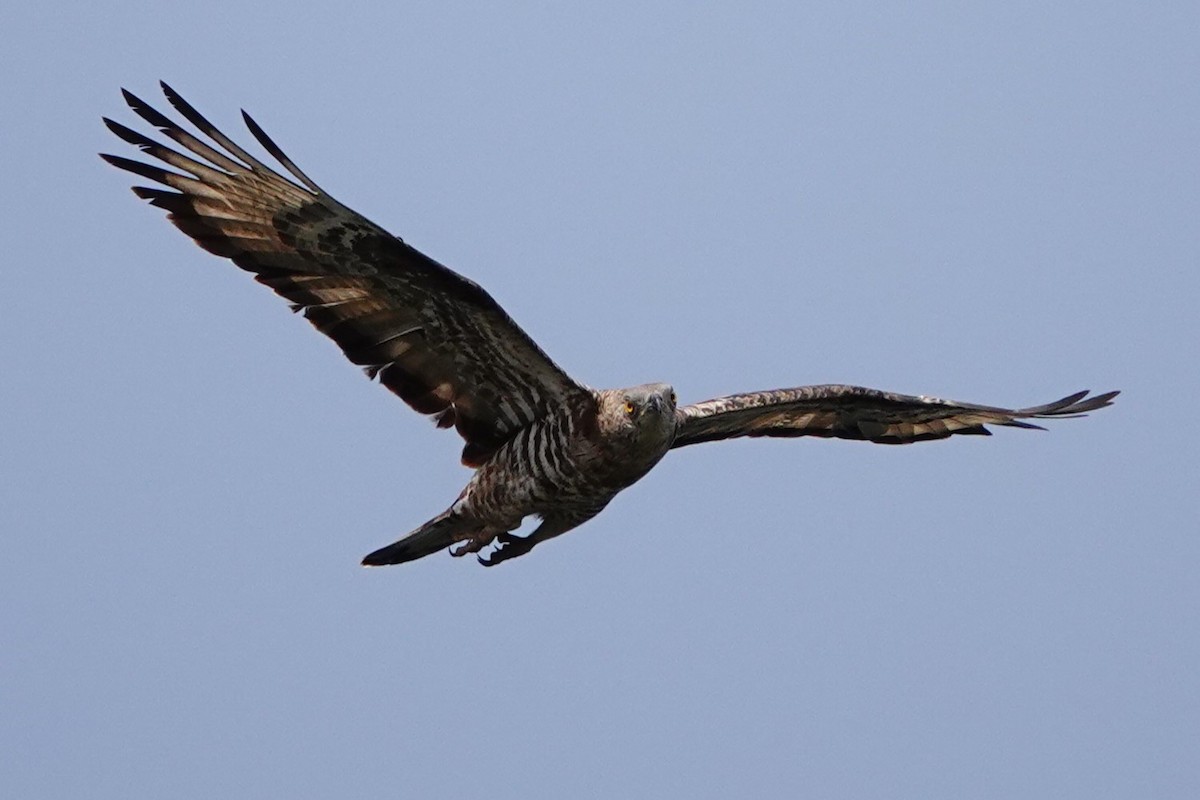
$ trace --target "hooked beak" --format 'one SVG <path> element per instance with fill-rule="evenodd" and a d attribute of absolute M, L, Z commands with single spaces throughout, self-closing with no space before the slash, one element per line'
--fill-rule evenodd
<path fill-rule="evenodd" d="M 655 412 L 661 412 L 664 405 L 664 401 L 661 395 L 655 394 L 649 398 L 649 404 Z"/>

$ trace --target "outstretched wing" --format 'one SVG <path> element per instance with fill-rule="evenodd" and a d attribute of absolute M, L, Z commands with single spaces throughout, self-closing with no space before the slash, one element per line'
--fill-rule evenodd
<path fill-rule="evenodd" d="M 107 118 L 104 122 L 116 135 L 179 172 L 112 155 L 102 155 L 107 162 L 172 189 L 133 187 L 136 195 L 167 211 L 169 220 L 208 251 L 229 259 L 287 300 L 319 330 L 334 340 L 348 357 L 419 412 L 435 415 L 439 427 L 455 426 L 466 441 L 462 461 L 475 467 L 515 432 L 564 402 L 586 402 L 591 395 L 556 366 L 481 287 L 429 258 L 329 196 L 302 172 L 244 111 L 245 123 L 258 141 L 296 180 L 289 180 L 242 150 L 163 82 L 162 88 L 171 105 L 216 146 L 203 141 L 125 90 L 125 99 L 139 116 L 181 147 L 181 153 Z"/>
<path fill-rule="evenodd" d="M 1088 398 L 1085 390 L 1044 405 L 1021 409 L 1008 409 L 949 401 L 931 397 L 903 395 L 847 385 L 820 385 L 733 395 L 679 408 L 677 434 L 673 447 L 744 436 L 792 437 L 805 436 L 831 437 L 889 444 L 901 444 L 943 438 L 957 434 L 991 435 L 985 424 L 1040 429 L 1041 427 L 1022 420 L 1073 417 L 1110 405 L 1117 390 Z"/>

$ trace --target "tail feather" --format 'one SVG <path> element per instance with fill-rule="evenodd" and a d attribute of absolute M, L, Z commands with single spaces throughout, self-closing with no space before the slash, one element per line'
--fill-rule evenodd
<path fill-rule="evenodd" d="M 399 564 L 418 559 L 446 548 L 463 538 L 463 533 L 472 529 L 474 525 L 448 511 L 431 520 L 396 542 L 372 552 L 361 561 L 363 566 L 379 566 Z"/>

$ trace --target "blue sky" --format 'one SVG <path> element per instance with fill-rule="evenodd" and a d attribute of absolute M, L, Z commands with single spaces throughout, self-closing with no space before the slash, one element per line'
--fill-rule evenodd
<path fill-rule="evenodd" d="M 0 318 L 0 524 L 7 552 L 0 562 L 0 791 L 12 797 L 765 797 L 1195 797 L 1200 791 L 1200 467 L 1188 405 L 1199 395 L 1200 11 L 1192 4 L 756 4 L 701 11 L 684 3 L 472 6 L 441 2 L 353 6 L 230 3 L 13 6 L 0 33 L 5 311 Z M 375 386 L 250 277 L 198 249 L 127 191 L 130 181 L 94 154 L 129 151 L 99 124 L 102 113 L 130 124 L 118 87 L 153 98 L 163 77 L 236 139 L 251 142 L 236 113 L 244 106 L 309 174 L 341 200 L 482 285 L 575 377 L 597 387 L 669 380 L 686 402 L 735 391 L 837 381 L 1009 406 L 1044 402 L 1080 388 L 1124 390 L 1115 407 L 1042 433 L 1018 431 L 897 448 L 824 441 L 739 441 L 680 450 L 583 528 L 493 571 L 440 555 L 395 569 L 361 570 L 357 560 L 443 509 L 466 480 L 457 442 Z"/>

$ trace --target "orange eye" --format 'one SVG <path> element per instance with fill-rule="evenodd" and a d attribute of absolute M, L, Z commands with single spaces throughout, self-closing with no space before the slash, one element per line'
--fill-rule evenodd
<path fill-rule="evenodd" d="M 624 407 L 625 411 L 628 415 L 632 415 L 635 410 L 635 406 L 632 401 L 627 400 Z"/>
<path fill-rule="evenodd" d="M 677 398 L 676 394 L 673 390 L 670 395 L 670 402 L 672 406 L 677 405 Z"/>

